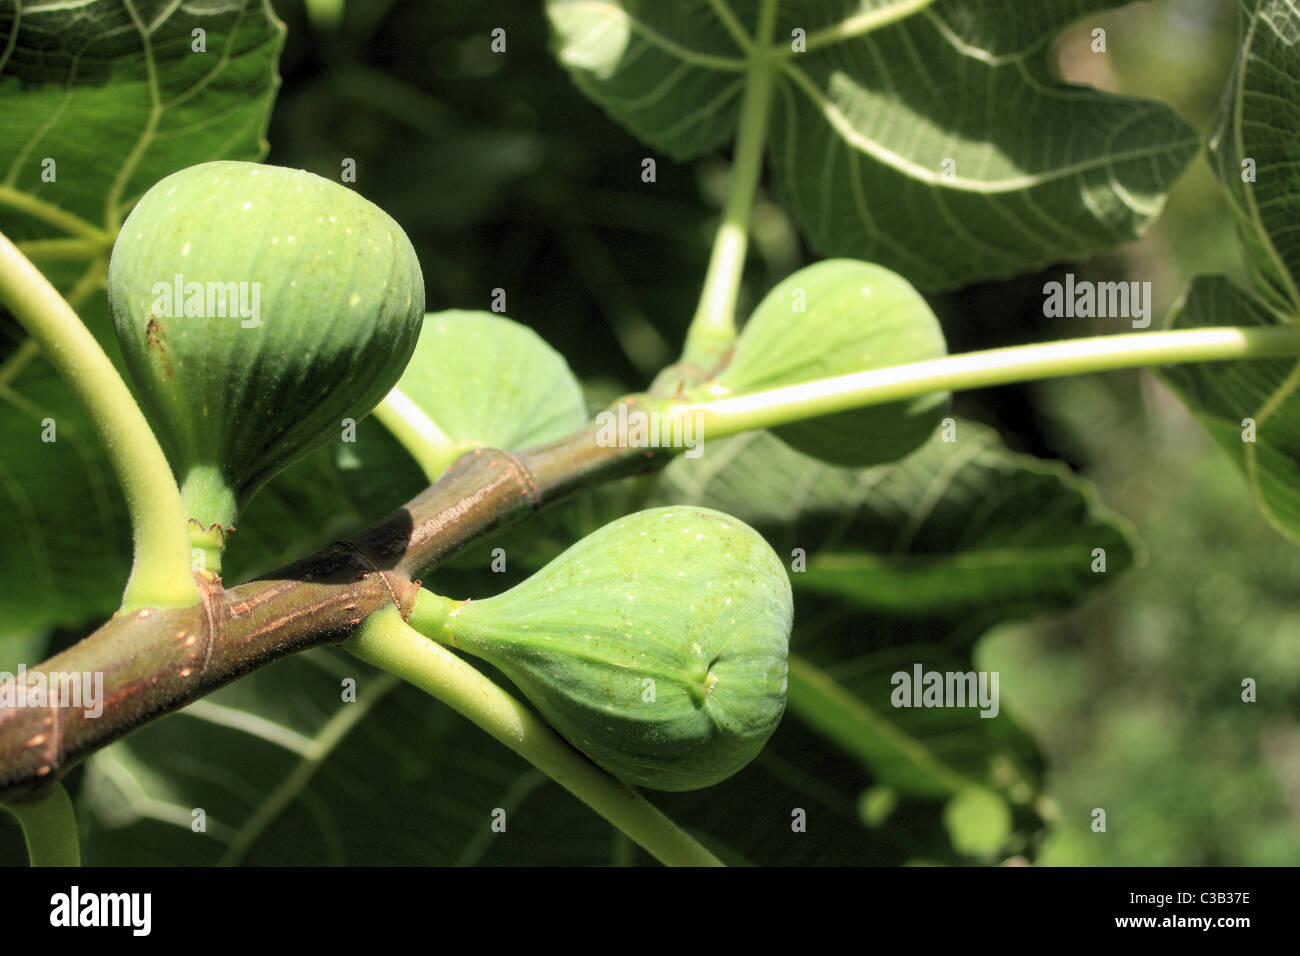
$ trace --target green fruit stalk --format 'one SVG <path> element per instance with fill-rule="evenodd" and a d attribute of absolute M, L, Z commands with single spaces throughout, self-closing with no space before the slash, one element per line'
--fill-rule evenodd
<path fill-rule="evenodd" d="M 145 194 L 123 225 L 113 250 L 108 279 L 110 305 L 119 344 L 142 405 L 178 477 L 196 545 L 209 555 L 209 570 L 219 569 L 220 546 L 248 500 L 273 475 L 343 430 L 345 420 L 365 416 L 398 380 L 415 346 L 424 312 L 424 282 L 413 247 L 400 226 L 373 204 L 346 188 L 305 171 L 224 160 L 196 165 L 162 179 Z"/>
<path fill-rule="evenodd" d="M 662 790 L 689 790 L 714 784 L 734 774 L 756 756 L 780 721 L 786 699 L 788 643 L 792 620 L 792 590 L 780 559 L 756 531 L 731 516 L 699 507 L 664 507 L 639 512 L 614 521 L 580 541 L 526 581 L 487 600 L 455 602 L 423 592 L 410 621 L 419 631 L 490 662 L 509 678 L 562 736 L 604 769 L 631 784 Z"/>
<path fill-rule="evenodd" d="M 900 276 L 880 266 L 855 260 L 831 259 L 806 267 L 779 283 L 761 301 L 741 331 L 733 356 L 714 382 L 695 391 L 694 398 L 707 399 L 793 385 L 824 378 L 942 357 L 947 350 L 941 327 L 925 300 Z M 774 433 L 792 447 L 835 465 L 866 466 L 897 460 L 923 444 L 948 407 L 948 393 L 935 393 L 908 400 L 839 413 L 775 428 Z"/>

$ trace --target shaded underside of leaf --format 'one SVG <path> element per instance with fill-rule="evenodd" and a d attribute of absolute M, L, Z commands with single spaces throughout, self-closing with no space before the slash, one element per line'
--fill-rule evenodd
<path fill-rule="evenodd" d="M 114 230 L 134 200 L 164 175 L 195 163 L 215 159 L 259 159 L 266 151 L 265 133 L 271 100 L 278 83 L 274 67 L 285 32 L 267 0 L 198 0 L 183 4 L 151 0 L 129 3 L 89 0 L 75 4 L 19 4 L 0 11 L 0 105 L 0 187 L 50 204 L 94 225 Z M 8 210 L 6 196 L 0 190 L 0 223 L 13 239 L 57 236 L 57 230 L 33 217 Z M 46 182 L 46 157 L 56 161 L 56 178 Z M 199 30 L 207 52 L 194 51 Z"/>
<path fill-rule="evenodd" d="M 1300 364 L 1294 359 L 1270 359 L 1172 366 L 1161 369 L 1161 374 L 1219 445 L 1240 465 L 1266 518 L 1282 533 L 1300 542 L 1300 394 Z M 1274 326 L 1285 322 L 1260 299 L 1221 276 L 1198 276 L 1169 320 L 1172 328 L 1192 328 L 1229 325 Z"/>
<path fill-rule="evenodd" d="M 790 575 L 796 590 L 844 598 L 861 607 L 890 616 L 925 616 L 959 622 L 994 607 L 1002 619 L 1068 606 L 1107 579 L 1092 570 L 1098 548 L 1105 550 L 1108 573 L 1122 572 L 1133 560 L 1135 546 L 1128 525 L 1098 502 L 1093 489 L 1061 465 L 1007 451 L 992 430 L 964 420 L 957 425 L 958 441 L 948 442 L 937 434 L 917 452 L 892 465 L 861 469 L 830 467 L 791 450 L 764 432 L 704 444 L 706 452 L 698 462 L 682 459 L 670 465 L 657 498 L 667 503 L 692 503 L 726 510 L 762 531 L 788 562 L 799 548 L 807 561 L 806 570 Z"/>
<path fill-rule="evenodd" d="M 34 626 L 73 626 L 116 610 L 130 566 L 130 525 L 112 467 L 77 399 L 48 363 L 36 356 L 0 388 L 0 506 L 5 540 L 0 554 L 0 635 L 8 636 Z M 22 359 L 13 355 L 0 369 L 14 369 Z"/>
<path fill-rule="evenodd" d="M 628 0 L 621 2 L 562 0 L 547 5 L 556 57 L 567 67 L 579 88 L 638 137 L 682 161 L 720 149 L 734 131 L 744 84 L 743 61 L 731 35 L 719 20 L 709 0 L 681 0 L 670 5 L 654 0 Z"/>
<path fill-rule="evenodd" d="M 309 652 L 265 668 L 94 756 L 87 766 L 82 802 L 90 827 L 85 856 L 88 862 L 130 859 L 139 864 L 367 865 L 469 865 L 494 862 L 599 864 L 611 862 L 613 841 L 609 826 L 536 770 L 430 697 L 333 650 Z M 356 701 L 344 701 L 342 690 L 347 679 L 356 681 Z M 193 831 L 194 808 L 202 808 L 205 830 Z M 494 812 L 504 812 L 505 833 L 493 831 Z"/>
<path fill-rule="evenodd" d="M 1289 315 L 1300 315 L 1300 12 L 1290 0 L 1247 0 L 1241 6 L 1241 44 L 1234 70 L 1209 138 L 1209 160 L 1232 210 L 1237 230 L 1244 247 L 1247 267 L 1257 292 L 1275 309 Z"/>

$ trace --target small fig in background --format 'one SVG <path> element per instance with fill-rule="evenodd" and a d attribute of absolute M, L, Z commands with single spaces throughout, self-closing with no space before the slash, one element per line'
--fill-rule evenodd
<path fill-rule="evenodd" d="M 500 315 L 480 311 L 450 310 L 427 315 L 411 360 L 397 385 L 452 440 L 478 446 L 516 450 L 561 438 L 586 422 L 588 416 L 582 389 L 562 356 L 529 327 Z"/>
<path fill-rule="evenodd" d="M 389 399 L 409 403 L 408 414 L 421 414 L 456 450 L 435 460 L 433 468 L 389 433 L 377 414 L 359 426 L 355 442 L 337 444 L 333 452 L 346 491 L 363 514 L 386 515 L 396 501 L 407 500 L 429 484 L 459 453 L 477 447 L 518 450 L 553 441 L 582 426 L 588 417 L 582 388 L 562 357 L 534 331 L 503 316 L 487 312 L 451 310 L 426 314 L 414 352 Z"/>
<path fill-rule="evenodd" d="M 449 310 L 426 314 L 413 355 L 389 399 L 407 402 L 453 444 L 454 452 L 419 459 L 418 450 L 404 447 L 376 413 L 358 426 L 355 442 L 334 444 L 333 453 L 343 488 L 361 515 L 376 519 L 390 512 L 394 503 L 408 500 L 428 485 L 461 453 L 477 446 L 515 451 L 554 441 L 582 426 L 589 419 L 583 389 L 562 356 L 531 329 L 504 316 L 483 311 Z M 489 565 L 494 544 L 512 541 L 510 528 L 501 528 L 479 540 L 474 547 L 449 556 L 440 565 L 476 570 Z M 532 519 L 530 528 L 553 527 L 563 514 L 548 510 Z M 521 549 L 510 545 L 512 562 Z"/>
<path fill-rule="evenodd" d="M 342 431 L 344 420 L 364 417 L 398 380 L 415 346 L 424 312 L 424 283 L 414 249 L 401 227 L 377 207 L 349 189 L 308 172 L 245 162 L 219 161 L 189 167 L 160 180 L 141 199 L 120 229 L 109 267 L 109 299 L 119 345 L 144 409 L 176 472 L 198 543 L 219 563 L 211 532 L 230 530 L 247 501 L 270 477 Z"/>
<path fill-rule="evenodd" d="M 488 661 L 508 676 L 560 734 L 604 769 L 629 783 L 659 790 L 687 790 L 711 785 L 734 774 L 756 756 L 778 724 L 785 706 L 792 595 L 783 564 L 763 538 L 746 524 L 717 511 L 695 507 L 663 507 L 627 515 L 587 536 L 523 583 L 493 598 L 456 603 L 427 596 L 411 621 L 430 635 Z"/>
<path fill-rule="evenodd" d="M 829 259 L 804 268 L 781 282 L 763 298 L 743 328 L 730 361 L 711 384 L 694 391 L 694 398 L 707 399 L 798 384 L 814 380 L 941 357 L 947 353 L 942 328 L 926 302 L 905 279 L 880 266 L 848 259 Z M 839 413 L 777 427 L 772 431 L 790 446 L 829 463 L 859 467 L 898 460 L 923 444 L 948 408 L 947 392 Z"/>

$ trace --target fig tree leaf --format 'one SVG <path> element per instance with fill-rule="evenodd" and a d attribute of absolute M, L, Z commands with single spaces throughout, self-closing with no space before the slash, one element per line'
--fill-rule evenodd
<path fill-rule="evenodd" d="M 790 573 L 795 590 L 842 598 L 871 612 L 898 617 L 926 617 L 954 624 L 963 635 L 974 636 L 998 621 L 1068 606 L 1131 564 L 1136 546 L 1124 521 L 1099 503 L 1091 487 L 1059 464 L 1007 451 L 992 429 L 958 420 L 953 443 L 937 433 L 916 452 L 894 464 L 860 469 L 829 466 L 788 448 L 764 432 L 705 442 L 699 460 L 677 459 L 668 468 L 654 503 L 698 504 L 727 511 L 763 532 L 790 567 L 802 553 L 807 569 Z M 1096 548 L 1105 549 L 1107 574 L 1093 572 Z"/>
<path fill-rule="evenodd" d="M 90 228 L 114 232 L 135 200 L 164 175 L 198 162 L 224 158 L 257 160 L 266 153 L 265 129 L 278 78 L 274 69 L 285 33 L 268 0 L 198 0 L 183 4 L 152 0 L 86 0 L 71 4 L 7 4 L 0 11 L 0 193 L 0 229 L 16 241 L 85 236 Z"/>
<path fill-rule="evenodd" d="M 1263 359 L 1257 360 L 1180 365 L 1162 368 L 1161 375 L 1219 446 L 1226 451 L 1241 468 L 1266 519 L 1275 529 L 1300 543 L 1300 394 L 1300 363 L 1295 359 Z M 1241 288 L 1223 276 L 1197 276 L 1170 317 L 1171 328 L 1235 325 L 1244 326 L 1273 326 L 1285 321 L 1269 308 L 1265 299 Z"/>
<path fill-rule="evenodd" d="M 547 0 L 556 56 L 582 91 L 643 141 L 681 161 L 715 152 L 734 137 L 744 93 L 754 70 L 774 70 L 775 86 L 769 121 L 770 157 L 774 182 L 820 253 L 878 262 L 932 291 L 1014 274 L 1108 250 L 1141 233 L 1160 211 L 1165 193 L 1198 150 L 1198 134 L 1165 105 L 1064 83 L 1055 73 L 1054 38 L 1077 19 L 1119 5 L 1113 0 L 880 0 L 790 0 L 779 4 L 771 38 L 757 40 L 760 0 L 697 0 L 669 5 L 648 0 Z"/>
<path fill-rule="evenodd" d="M 939 820 L 939 805 L 909 804 L 889 824 L 870 830 L 862 823 L 856 797 L 872 780 L 855 760 L 789 713 L 765 749 L 752 764 L 736 776 L 707 789 L 677 793 L 653 794 L 654 802 L 680 824 L 687 827 L 730 865 L 901 865 L 922 856 L 955 860 Z M 802 819 L 803 829 L 794 828 Z"/>
<path fill-rule="evenodd" d="M 77 803 L 88 828 L 82 856 L 88 864 L 128 858 L 141 865 L 454 865 L 568 862 L 593 865 L 611 862 L 615 843 L 612 828 L 559 786 L 434 699 L 333 649 L 303 653 L 258 671 L 90 758 Z M 508 837 L 492 831 L 493 813 L 503 809 Z M 356 680 L 356 701 L 342 700 L 346 680 Z M 193 831 L 194 808 L 203 808 L 205 830 Z"/>
<path fill-rule="evenodd" d="M 73 626 L 110 614 L 117 608 L 130 567 L 130 525 L 114 472 L 76 397 L 35 349 L 18 348 L 0 366 L 0 508 L 4 530 L 0 556 L 0 635 L 9 636 L 37 626 Z"/>
<path fill-rule="evenodd" d="M 947 790 L 926 794 L 906 790 L 886 820 L 864 821 L 861 809 L 861 794 L 878 784 L 879 774 L 865 763 L 844 740 L 829 735 L 796 707 L 795 684 L 792 680 L 790 710 L 766 748 L 746 770 L 716 786 L 699 791 L 654 795 L 655 802 L 681 824 L 689 827 L 730 863 L 721 845 L 754 863 L 783 865 L 896 865 L 923 860 L 956 862 L 971 857 L 968 847 L 954 847 L 941 819 L 948 799 Z M 983 788 L 990 802 L 1000 803 L 1011 822 L 1007 849 L 1028 850 L 1044 826 L 1032 796 L 1037 792 L 1041 761 L 1031 740 L 1014 723 L 1000 728 L 1005 740 L 1023 754 L 1023 768 L 999 754 L 993 780 L 1014 784 L 999 793 L 968 782 L 965 774 L 950 770 L 957 792 Z M 980 746 L 968 757 L 961 752 L 973 741 L 950 726 L 925 743 L 944 745 L 935 761 L 965 760 L 976 769 L 987 755 Z M 806 829 L 795 830 L 796 811 L 803 811 Z M 862 733 L 862 728 L 846 724 L 845 732 Z M 1002 717 L 981 723 L 1002 723 Z M 1029 778 L 1015 776 L 1022 768 Z"/>
<path fill-rule="evenodd" d="M 601 0 L 593 3 L 547 0 L 546 11 L 553 33 L 554 53 L 580 90 L 639 138 L 679 160 L 694 159 L 722 148 L 734 132 L 746 79 L 746 67 L 741 50 L 717 12 L 720 7 L 705 0 L 688 0 L 670 5 L 649 0 Z"/>
<path fill-rule="evenodd" d="M 1300 117 L 1295 104 L 1300 103 L 1300 14 L 1289 0 L 1246 0 L 1240 6 L 1241 34 L 1238 58 L 1209 137 L 1209 161 L 1231 207 L 1244 251 L 1248 271 L 1258 293 L 1275 309 L 1292 316 L 1300 314 Z"/>
<path fill-rule="evenodd" d="M 940 632 L 933 624 L 927 639 L 914 637 L 883 648 L 869 637 L 881 624 L 842 602 L 803 602 L 804 626 L 796 624 L 790 668 L 789 713 L 861 764 L 873 783 L 889 785 L 906 800 L 935 804 L 972 788 L 990 791 L 1018 815 L 1020 828 L 1039 824 L 1036 800 L 1043 786 L 1043 759 L 1034 741 L 1004 707 L 1001 695 L 1010 690 L 974 663 L 970 648 L 951 648 L 939 640 Z M 898 706 L 897 692 L 904 696 L 919 668 L 921 673 L 972 675 L 974 695 L 961 706 Z M 989 696 L 979 698 L 981 673 Z M 906 634 L 906 622 L 891 622 Z"/>
<path fill-rule="evenodd" d="M 913 658 L 924 653 L 923 672 L 931 670 L 968 672 L 971 663 L 945 655 L 941 660 L 930 647 L 922 651 L 907 646 L 880 666 L 858 666 L 858 673 L 842 682 L 798 655 L 790 659 L 791 711 L 874 771 L 881 780 L 905 793 L 927 797 L 944 797 L 983 786 L 992 768 L 984 766 L 990 746 L 984 731 L 1013 730 L 1006 742 L 1013 749 L 1025 748 L 1026 766 L 1013 779 L 1019 783 L 1036 780 L 1036 757 L 1028 740 L 1015 724 L 992 724 L 1003 715 L 987 720 L 974 713 L 967 715 L 987 725 L 960 720 L 963 711 L 935 712 L 933 721 L 909 720 L 912 713 L 924 719 L 926 710 L 903 713 L 890 706 L 888 698 L 895 688 L 890 677 L 900 672 L 912 677 Z M 933 742 L 925 738 L 934 733 Z"/>
<path fill-rule="evenodd" d="M 1171 314 L 1167 325 L 1173 328 L 1232 325 L 1269 326 L 1300 323 L 1300 115 L 1295 106 L 1300 100 L 1300 14 L 1288 0 L 1249 0 L 1241 5 L 1241 34 L 1238 58 L 1209 139 L 1209 160 L 1232 210 L 1252 289 L 1239 288 L 1223 276 L 1197 276 Z M 1266 519 L 1285 536 L 1300 542 L 1300 398 L 1300 363 L 1293 359 L 1268 359 L 1165 367 L 1161 374 L 1215 440 L 1240 465 Z"/>

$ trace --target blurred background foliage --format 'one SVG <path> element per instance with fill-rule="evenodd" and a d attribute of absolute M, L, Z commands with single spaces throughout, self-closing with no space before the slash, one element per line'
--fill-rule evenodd
<path fill-rule="evenodd" d="M 1300 861 L 1300 551 L 1265 525 L 1234 467 L 1150 373 L 1135 372 L 994 389 L 958 397 L 957 413 L 991 423 L 1014 448 L 1065 461 L 1098 484 L 1105 501 L 1135 522 L 1146 545 L 1146 561 L 1105 592 L 1071 613 L 1001 628 L 981 645 L 979 666 L 1001 671 L 1004 706 L 1035 734 L 1046 751 L 1057 826 L 1037 859 L 1054 864 L 1279 864 Z M 378 0 L 346 5 L 277 1 L 290 30 L 268 161 L 337 176 L 341 156 L 356 158 L 360 190 L 397 216 L 415 241 L 425 267 L 430 309 L 486 307 L 493 287 L 507 290 L 509 315 L 540 331 L 599 395 L 638 387 L 671 357 L 692 313 L 728 171 L 725 158 L 682 167 L 659 155 L 657 183 L 640 182 L 641 161 L 649 151 L 578 94 L 551 58 L 538 4 Z M 1042 285 L 1069 270 L 1088 278 L 1151 281 L 1156 324 L 1197 272 L 1243 273 L 1225 208 L 1203 159 L 1197 161 L 1171 194 L 1164 216 L 1148 236 L 1107 257 L 934 298 L 953 351 L 1125 330 L 1117 320 L 1044 319 Z M 1207 129 L 1235 56 L 1237 26 L 1234 0 L 1163 0 L 1136 4 L 1090 21 L 1059 40 L 1061 72 L 1074 81 L 1169 102 L 1202 130 Z M 761 202 L 740 314 L 782 277 L 814 257 L 778 205 Z M 508 56 L 492 55 L 484 36 L 496 26 L 507 30 Z M 1259 682 L 1259 703 L 1240 702 L 1243 677 Z M 1091 52 L 1091 29 L 1107 29 L 1107 55 Z M 1107 833 L 1091 832 L 1091 810 L 1107 810 Z"/>

